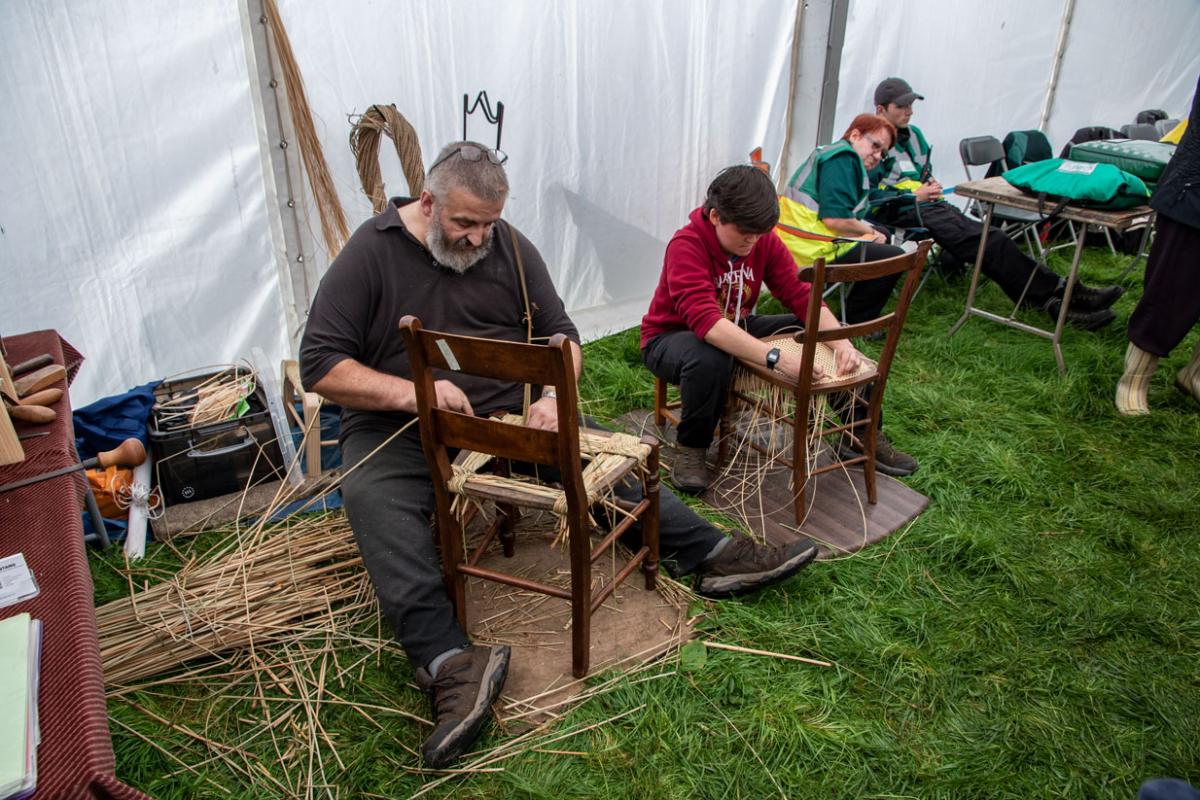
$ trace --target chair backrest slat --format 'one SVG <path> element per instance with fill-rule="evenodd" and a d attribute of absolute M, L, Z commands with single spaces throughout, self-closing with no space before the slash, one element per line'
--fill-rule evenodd
<path fill-rule="evenodd" d="M 525 461 L 557 467 L 573 515 L 586 515 L 586 495 L 582 483 L 579 447 L 577 397 L 573 355 L 570 342 L 561 334 L 554 335 L 547 346 L 480 338 L 423 329 L 418 319 L 410 315 L 400 320 L 400 329 L 409 356 L 416 393 L 422 444 L 429 462 L 443 483 L 452 475 L 448 449 L 466 449 L 516 461 Z M 556 405 L 559 433 L 554 433 L 436 408 L 435 369 L 509 382 L 555 386 L 557 394 Z M 434 486 L 440 494 L 445 486 Z"/>
<path fill-rule="evenodd" d="M 422 330 L 416 340 L 421 344 L 424 358 L 431 368 L 459 372 L 471 375 L 515 382 L 557 386 L 562 376 L 562 357 L 557 351 L 558 342 L 553 341 L 547 346 L 487 339 L 432 331 Z"/>
<path fill-rule="evenodd" d="M 502 422 L 484 417 L 475 417 L 441 409 L 432 409 L 437 442 L 447 447 L 485 453 L 514 460 L 549 465 L 558 464 L 558 433 L 532 429 Z"/>

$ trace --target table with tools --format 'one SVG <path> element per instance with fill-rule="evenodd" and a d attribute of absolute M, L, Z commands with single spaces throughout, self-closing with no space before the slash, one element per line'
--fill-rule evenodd
<path fill-rule="evenodd" d="M 81 511 L 87 480 L 78 470 L 0 492 L 0 557 L 21 553 L 41 592 L 34 597 L 0 608 L 0 619 L 26 612 L 42 623 L 38 709 L 41 738 L 37 751 L 37 786 L 33 799 L 54 797 L 145 798 L 143 794 L 121 783 L 115 776 L 115 761 L 108 723 L 104 678 L 101 670 L 94 604 L 94 591 L 85 548 Z M 55 411 L 55 419 L 41 423 L 14 418 L 13 423 L 24 451 L 23 460 L 0 467 L 0 487 L 78 465 L 67 386 L 84 358 L 53 330 L 6 337 L 3 341 L 6 362 L 17 365 L 48 353 L 52 364 L 65 367 L 65 375 L 48 388 L 62 389 L 62 396 L 48 406 Z"/>
<path fill-rule="evenodd" d="M 1050 331 L 1015 319 L 1017 308 L 1007 317 L 976 307 L 975 303 L 987 237 L 996 205 L 1040 213 L 1047 213 L 1037 198 L 1024 193 L 999 176 L 959 183 L 954 190 L 957 195 L 979 201 L 984 209 L 983 228 L 965 308 L 961 317 L 951 328 L 948 335 L 956 333 L 971 316 L 977 316 L 1051 340 L 1060 375 L 1066 372 L 1061 346 L 1062 335 L 1073 290 L 1076 284 L 1085 237 L 1083 230 L 1076 237 L 1073 255 L 1060 310 L 1054 329 Z M 1153 209 L 1145 205 L 1118 211 L 1090 209 L 1067 203 L 1057 214 L 1058 219 L 1080 223 L 1084 226 L 1097 226 L 1120 233 L 1144 225 L 1138 258 L 1144 253 L 1154 217 Z"/>

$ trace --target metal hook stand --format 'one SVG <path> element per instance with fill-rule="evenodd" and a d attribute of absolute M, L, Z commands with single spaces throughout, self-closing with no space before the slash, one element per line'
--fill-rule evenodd
<path fill-rule="evenodd" d="M 497 100 L 494 110 L 485 91 L 480 91 L 472 104 L 468 94 L 463 94 L 463 141 L 467 140 L 467 119 L 477 108 L 481 110 L 487 122 L 496 126 L 496 139 L 495 150 L 500 151 L 504 114 L 504 103 Z"/>

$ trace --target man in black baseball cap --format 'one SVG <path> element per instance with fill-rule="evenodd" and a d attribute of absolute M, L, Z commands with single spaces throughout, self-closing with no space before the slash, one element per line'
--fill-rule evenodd
<path fill-rule="evenodd" d="M 962 262 L 974 264 L 982 232 L 982 224 L 964 215 L 955 205 L 941 201 L 942 187 L 932 175 L 931 148 L 921 130 L 910 123 L 914 101 L 926 99 L 901 78 L 891 77 L 879 83 L 874 92 L 875 112 L 896 126 L 897 135 L 892 147 L 869 176 L 872 185 L 878 188 L 872 192 L 872 219 L 880 224 L 907 228 L 924 227 L 945 252 Z M 1044 265 L 1026 256 L 1009 237 L 996 227 L 991 227 L 984 250 L 982 272 L 998 284 L 1015 303 L 1024 294 L 1024 305 L 1042 308 L 1052 319 L 1058 320 L 1066 281 Z M 1096 287 L 1076 284 L 1066 318 L 1077 327 L 1094 330 L 1110 323 L 1115 316 L 1110 307 L 1123 292 L 1120 286 Z"/>
<path fill-rule="evenodd" d="M 915 99 L 925 100 L 924 96 L 916 93 L 908 83 L 901 78 L 893 77 L 884 80 L 877 86 L 874 95 L 875 105 L 885 107 L 892 103 L 898 106 L 910 106 Z"/>

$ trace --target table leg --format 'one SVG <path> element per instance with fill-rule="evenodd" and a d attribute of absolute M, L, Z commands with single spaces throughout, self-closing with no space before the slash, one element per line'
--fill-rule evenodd
<path fill-rule="evenodd" d="M 1152 215 L 1144 227 L 1142 235 L 1139 242 L 1138 251 L 1136 255 L 1117 277 L 1116 280 L 1120 281 L 1138 265 L 1147 254 L 1146 250 L 1150 234 L 1155 221 Z"/>
<path fill-rule="evenodd" d="M 110 546 L 110 542 L 105 525 L 91 486 L 86 489 L 85 500 L 85 504 L 92 526 L 101 549 L 108 549 Z"/>
<path fill-rule="evenodd" d="M 1061 340 L 1077 276 L 1085 239 L 1084 235 L 1080 236 L 1077 241 L 1061 304 L 1060 310 L 1052 339 L 1054 352 L 1060 374 L 1064 376 L 1066 371 L 1065 363 L 1061 348 Z"/>
<path fill-rule="evenodd" d="M 979 281 L 986 243 L 994 209 L 994 203 L 987 202 L 979 245 L 977 251 L 977 256 L 965 308 L 963 314 L 948 332 L 948 336 L 953 336 L 968 319 L 974 307 L 974 301 Z"/>

